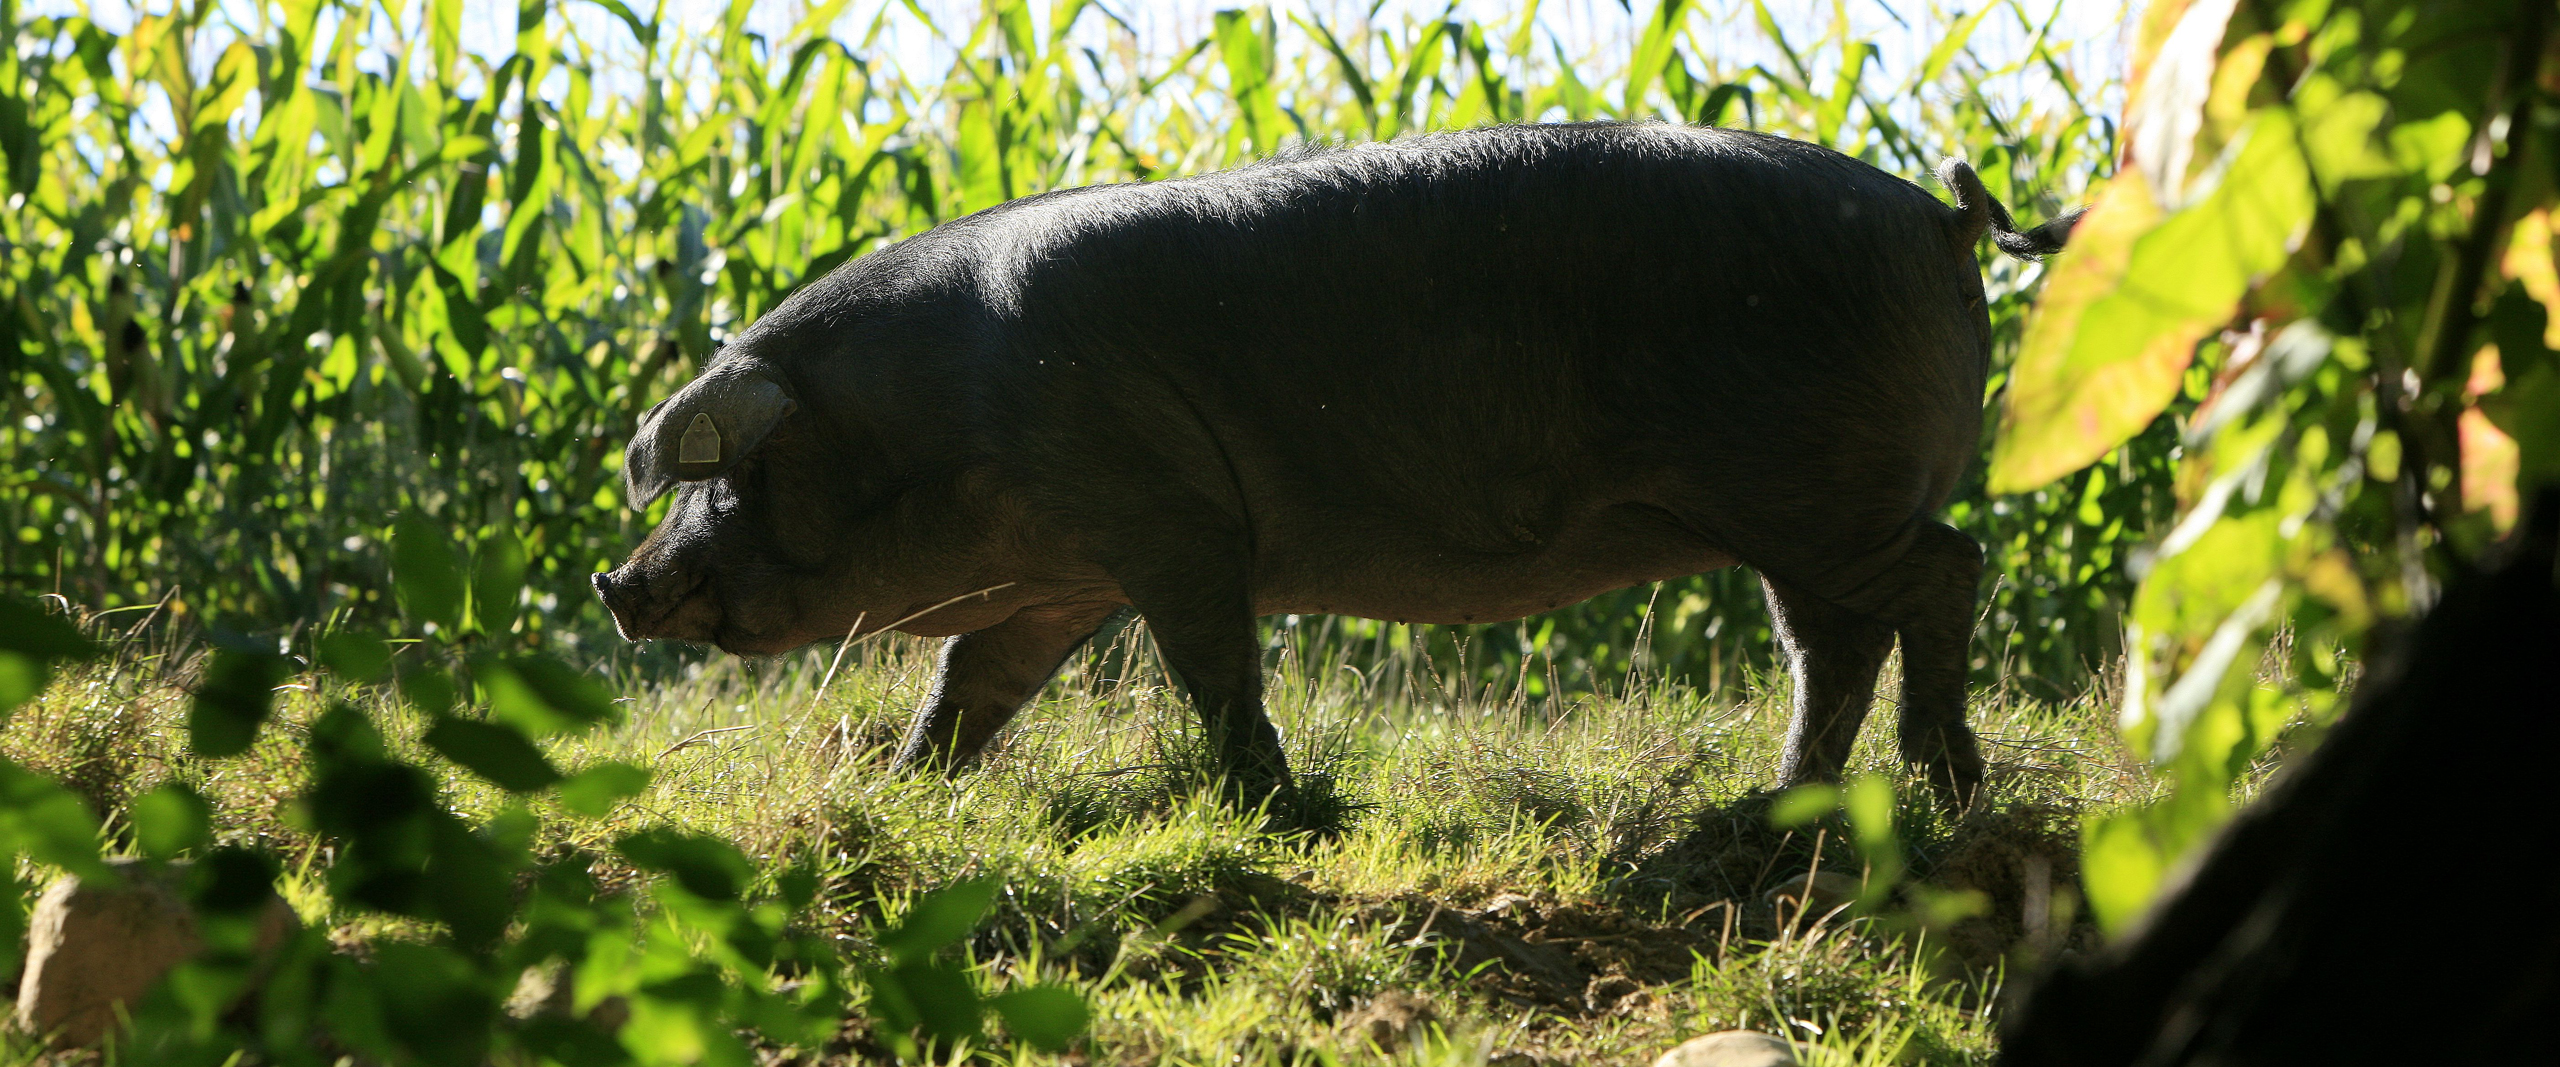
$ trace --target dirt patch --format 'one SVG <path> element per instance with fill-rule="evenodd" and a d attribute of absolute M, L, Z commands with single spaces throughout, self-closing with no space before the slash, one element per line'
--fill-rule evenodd
<path fill-rule="evenodd" d="M 1972 968 L 1988 967 L 2023 950 L 2031 958 L 2065 948 L 2092 947 L 2098 934 L 2077 901 L 2080 872 L 2077 815 L 2050 805 L 2018 804 L 1969 815 L 1933 846 L 1915 857 L 1915 872 L 1923 886 L 1981 894 L 1981 913 L 1933 931 L 1932 938 Z"/>
<path fill-rule="evenodd" d="M 1422 899 L 1405 899 L 1379 906 L 1401 943 L 1435 954 L 1442 966 L 1498 1001 L 1552 1015 L 1580 1019 L 1649 1015 L 1656 1007 L 1648 988 L 1686 979 L 1698 955 L 1718 956 L 1724 931 L 1719 923 L 1694 921 L 1687 925 L 1647 924 L 1615 911 L 1539 902 L 1517 894 L 1502 894 L 1473 908 L 1461 909 Z"/>

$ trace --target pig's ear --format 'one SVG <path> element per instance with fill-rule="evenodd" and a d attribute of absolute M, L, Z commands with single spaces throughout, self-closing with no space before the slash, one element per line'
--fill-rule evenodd
<path fill-rule="evenodd" d="M 645 414 L 626 451 L 625 469 L 628 503 L 636 508 L 648 504 L 678 481 L 702 480 L 722 474 L 754 450 L 796 405 L 776 373 L 742 360 L 718 366 Z"/>

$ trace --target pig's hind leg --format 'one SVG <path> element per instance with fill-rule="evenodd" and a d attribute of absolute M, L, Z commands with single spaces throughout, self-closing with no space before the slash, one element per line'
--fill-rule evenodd
<path fill-rule="evenodd" d="M 1810 556 L 1799 550 L 1788 554 L 1799 566 L 1761 564 L 1773 614 L 1797 687 L 1795 713 L 1782 771 L 1786 783 L 1835 780 L 1842 771 L 1871 698 L 1878 669 L 1897 635 L 1904 653 L 1899 715 L 1899 750 L 1904 762 L 1923 772 L 1944 801 L 1959 808 L 1973 801 L 1985 773 L 1976 738 L 1965 721 L 1967 656 L 1981 565 L 1980 547 L 1971 538 L 1941 523 L 1923 520 L 1908 524 L 1876 549 L 1826 559 L 1827 567 L 1801 566 Z"/>
<path fill-rule="evenodd" d="M 1967 723 L 1968 648 L 1976 617 L 1977 589 L 1983 566 L 1980 544 L 1956 529 L 1932 521 L 1920 524 L 1898 571 L 1903 585 L 1877 609 L 1897 627 L 1904 653 L 1899 730 L 1900 753 L 1904 762 L 1925 771 L 1932 786 L 1953 806 L 1969 805 L 1977 796 L 1986 771 L 1976 736 Z"/>
<path fill-rule="evenodd" d="M 1247 807 L 1288 789 L 1292 782 L 1280 736 L 1262 704 L 1262 661 L 1250 596 L 1238 568 L 1226 564 L 1238 556 L 1198 557 L 1191 568 L 1125 568 L 1115 574 L 1145 622 L 1167 667 L 1186 691 L 1221 765 L 1226 794 Z"/>

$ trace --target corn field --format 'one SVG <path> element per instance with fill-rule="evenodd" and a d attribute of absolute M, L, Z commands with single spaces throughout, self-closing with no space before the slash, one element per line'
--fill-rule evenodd
<path fill-rule="evenodd" d="M 1945 155 L 1971 158 L 1993 192 L 2031 221 L 2066 207 L 2115 156 L 2115 126 L 2096 113 L 2117 72 L 2075 67 L 2071 42 L 2115 27 L 2066 27 L 2033 5 L 1884 9 L 1932 49 L 1896 72 L 1839 7 L 1792 37 L 1765 5 L 1662 3 L 1631 15 L 1624 54 L 1573 55 L 1530 6 L 1500 23 L 1408 15 L 1337 18 L 1284 5 L 1217 12 L 1196 39 L 1166 54 L 1102 4 L 992 0 L 970 18 L 931 22 L 917 5 L 817 4 L 779 37 L 750 31 L 745 0 L 700 32 L 613 0 L 579 12 L 522 0 L 509 54 L 464 49 L 461 0 L 196 3 L 139 14 L 124 31 L 0 0 L 0 132 L 7 211 L 0 218 L 0 573 L 21 593 L 58 593 L 98 610 L 161 608 L 204 627 L 262 636 L 393 615 L 385 538 L 398 515 L 424 515 L 484 553 L 518 553 L 530 570 L 517 643 L 591 647 L 612 633 L 582 579 L 625 553 L 657 517 L 624 506 L 620 448 L 640 412 L 690 378 L 723 338 L 829 268 L 956 216 L 1049 188 L 1207 172 L 1296 145 L 1504 122 L 1621 119 L 1740 125 L 1823 143 L 1915 179 Z M 2116 655 L 2129 549 L 2168 508 L 2173 435 L 2166 419 L 2091 468 L 2036 492 L 1995 497 L 1969 482 L 1951 517 L 1987 544 L 1997 582 L 1975 647 L 1981 673 L 2074 689 Z M 1728 573 L 1623 592 L 1517 625 L 1415 629 L 1343 621 L 1350 638 L 1432 642 L 1490 675 L 1593 682 L 1639 665 L 1710 686 L 1767 657 L 1768 633 L 1755 581 Z M 2006 367 L 2040 269 L 1987 256 L 1998 367 Z M 949 65 L 906 71 L 879 44 L 889 32 L 930 35 Z M 1996 29 L 2026 42 L 1989 59 L 1972 42 Z"/>

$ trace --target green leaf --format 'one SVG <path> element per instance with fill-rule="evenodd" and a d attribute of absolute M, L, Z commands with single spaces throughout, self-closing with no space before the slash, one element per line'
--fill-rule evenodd
<path fill-rule="evenodd" d="M 190 873 L 194 900 L 203 914 L 236 916 L 257 913 L 273 897 L 275 880 L 280 873 L 277 863 L 265 853 L 242 847 L 224 847 L 205 856 Z M 256 937 L 253 929 L 235 929 L 235 934 L 245 940 Z"/>
<path fill-rule="evenodd" d="M 1903 876 L 1904 864 L 1901 842 L 1894 825 L 1895 791 L 1891 783 L 1880 776 L 1862 775 L 1851 781 L 1842 791 L 1842 804 L 1851 824 L 1853 837 L 1867 871 L 1860 897 L 1860 909 L 1871 911 L 1884 903 Z"/>
<path fill-rule="evenodd" d="M 785 905 L 795 911 L 806 907 L 814 900 L 822 884 L 818 874 L 805 864 L 784 871 L 777 876 L 777 890 Z"/>
<path fill-rule="evenodd" d="M 2213 521 L 2190 538 L 2171 537 L 2139 587 L 2130 610 L 2130 619 L 2152 634 L 2198 639 L 2210 632 L 2259 591 L 2261 584 L 2278 571 L 2284 546 L 2282 514 L 2270 509 Z"/>
<path fill-rule="evenodd" d="M 350 704 L 336 703 L 309 726 L 308 753 L 325 770 L 337 766 L 377 764 L 387 760 L 388 748 L 386 741 L 364 712 Z"/>
<path fill-rule="evenodd" d="M 1091 1023 L 1090 1011 L 1082 997 L 1069 988 L 1051 984 L 1042 984 L 1012 990 L 988 999 L 987 1005 L 1003 1019 L 1006 1029 L 1017 1039 L 1048 1052 L 1063 1052 Z"/>
<path fill-rule="evenodd" d="M 2163 875 L 2167 861 L 2146 830 L 2140 811 L 2090 817 L 2083 827 L 2082 879 L 2092 913 L 2105 930 L 2119 933 L 2136 920 L 2147 906 Z"/>
<path fill-rule="evenodd" d="M 69 620 L 12 597 L 0 597 L 0 650 L 14 651 L 39 660 L 85 658 L 95 653 L 95 647 Z"/>
<path fill-rule="evenodd" d="M 479 828 L 478 835 L 500 853 L 508 857 L 510 866 L 518 866 L 530 860 L 541 829 L 541 819 L 521 803 L 511 803 L 494 815 Z"/>
<path fill-rule="evenodd" d="M 463 581 L 450 538 L 444 531 L 415 512 L 403 515 L 395 525 L 392 546 L 393 568 L 402 608 L 417 622 L 432 622 L 449 633 L 459 624 L 463 602 Z"/>
<path fill-rule="evenodd" d="M 249 749 L 273 707 L 273 690 L 289 676 L 293 661 L 279 655 L 224 649 L 213 659 L 191 702 L 188 723 L 191 751 L 198 756 L 219 758 L 236 755 Z"/>
<path fill-rule="evenodd" d="M 990 877 L 959 882 L 917 898 L 898 928 L 881 937 L 880 945 L 901 963 L 919 962 L 967 936 L 976 927 L 993 899 L 999 885 Z"/>
<path fill-rule="evenodd" d="M 106 868 L 99 858 L 97 820 L 79 798 L 49 779 L 24 770 L 5 759 L 0 759 L 0 847 L 13 847 L 37 862 L 53 864 L 81 877 L 105 877 Z"/>
<path fill-rule="evenodd" d="M 514 624 L 526 566 L 525 552 L 520 541 L 510 532 L 501 531 L 482 539 L 478 547 L 471 581 L 474 612 L 481 632 L 494 635 L 507 633 Z"/>
<path fill-rule="evenodd" d="M 2374 135 L 2386 119 L 2389 104 L 2380 95 L 2369 92 L 2352 92 L 2341 95 L 2304 117 L 2302 136 L 2312 167 L 2322 186 L 2333 189 L 2345 182 L 2393 175 L 2393 160 L 2376 142 Z"/>
<path fill-rule="evenodd" d="M 717 838 L 683 833 L 661 827 L 626 835 L 617 842 L 615 850 L 636 866 L 672 876 L 684 890 L 708 900 L 736 900 L 753 876 L 753 868 L 735 847 Z"/>
<path fill-rule="evenodd" d="M 576 813 L 592 817 L 603 817 L 620 801 L 642 794 L 651 780 L 650 771 L 625 763 L 608 761 L 592 765 L 558 784 L 555 791 L 563 806 Z"/>
<path fill-rule="evenodd" d="M 1770 811 L 1771 825 L 1781 829 L 1792 829 L 1805 826 L 1819 820 L 1838 808 L 1840 801 L 1840 793 L 1836 786 L 1813 784 L 1789 788 L 1775 800 Z"/>
<path fill-rule="evenodd" d="M 863 982 L 870 992 L 868 1009 L 884 1033 L 901 1037 L 915 1029 L 921 1023 L 921 1014 L 893 970 L 866 966 L 862 971 Z"/>
<path fill-rule="evenodd" d="M 404 672 L 399 678 L 399 688 L 404 698 L 418 711 L 431 717 L 447 715 L 452 711 L 456 700 L 456 686 L 450 674 L 441 669 L 425 668 Z"/>
<path fill-rule="evenodd" d="M 449 812 L 435 809 L 426 814 L 430 857 L 421 872 L 423 893 L 434 915 L 452 926 L 455 941 L 466 948 L 483 949 L 503 934 L 514 913 L 514 871 L 498 848 Z"/>
<path fill-rule="evenodd" d="M 472 671 L 494 718 L 514 724 L 536 738 L 580 732 L 617 719 L 617 708 L 610 693 L 599 680 L 547 657 L 527 656 L 496 660 L 476 661 Z"/>
<path fill-rule="evenodd" d="M 2560 367 L 2542 364 L 2511 380 L 2501 395 L 2501 411 L 2507 416 L 2510 434 L 2517 443 L 2520 457 L 2516 482 L 2520 490 L 2560 483 Z"/>
<path fill-rule="evenodd" d="M 348 681 L 366 684 L 378 683 L 389 678 L 392 652 L 387 642 L 375 635 L 348 631 L 338 631 L 319 638 L 317 650 L 319 660 L 326 669 Z"/>
<path fill-rule="evenodd" d="M 1896 798 L 1892 785 L 1883 778 L 1871 775 L 1861 775 L 1853 780 L 1842 794 L 1842 804 L 1848 815 L 1856 841 L 1862 848 L 1896 841 L 1893 816 Z"/>
<path fill-rule="evenodd" d="M 916 1018 L 916 1027 L 930 1038 L 946 1043 L 975 1038 L 981 1033 L 983 1009 L 978 993 L 966 969 L 957 964 L 935 964 L 918 962 L 899 965 L 890 972 Z"/>
<path fill-rule="evenodd" d="M 2194 783 L 2183 782 L 2168 798 L 2148 805 L 2089 819 L 2083 825 L 2082 878 L 2094 916 L 2109 934 L 2120 934 L 2143 914 L 2174 863 L 2211 838 L 2230 817 L 2232 809 L 2227 788 L 2196 788 Z"/>
<path fill-rule="evenodd" d="M 11 597 L 0 599 L 0 717 L 43 691 L 50 678 L 49 661 L 70 658 L 85 658 L 95 653 L 95 646 L 67 619 Z"/>
<path fill-rule="evenodd" d="M 167 860 L 211 843 L 211 805 L 192 788 L 178 782 L 167 782 L 131 801 L 129 812 L 137 843 L 146 855 L 156 859 Z"/>
<path fill-rule="evenodd" d="M 528 792 L 545 788 L 563 778 L 525 734 L 512 725 L 446 717 L 431 727 L 422 740 L 438 753 L 510 792 Z"/>
<path fill-rule="evenodd" d="M 0 650 L 0 717 L 42 692 L 48 683 L 50 672 L 44 661 L 36 657 L 14 651 Z"/>

